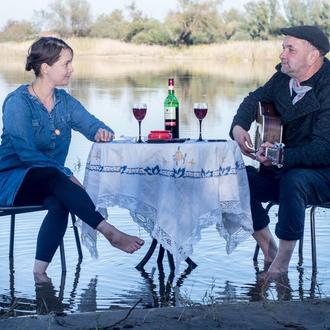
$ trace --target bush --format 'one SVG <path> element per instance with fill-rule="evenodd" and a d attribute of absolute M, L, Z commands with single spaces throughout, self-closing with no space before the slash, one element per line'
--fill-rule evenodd
<path fill-rule="evenodd" d="M 36 27 L 30 22 L 25 20 L 19 21 L 9 20 L 5 26 L 0 32 L 0 41 L 21 41 L 35 39 L 38 35 L 38 31 Z"/>

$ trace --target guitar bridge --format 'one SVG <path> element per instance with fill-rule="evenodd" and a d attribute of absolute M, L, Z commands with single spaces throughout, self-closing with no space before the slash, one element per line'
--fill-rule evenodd
<path fill-rule="evenodd" d="M 280 168 L 283 166 L 284 150 L 284 143 L 278 143 L 276 142 L 273 147 L 266 147 L 265 152 L 265 156 L 273 163 L 271 164 Z"/>

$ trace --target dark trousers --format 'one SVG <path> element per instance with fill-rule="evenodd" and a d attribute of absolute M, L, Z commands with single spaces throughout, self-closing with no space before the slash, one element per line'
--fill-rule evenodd
<path fill-rule="evenodd" d="M 272 172 L 262 170 L 258 171 L 254 168 L 248 165 L 247 170 L 250 190 L 251 204 L 251 208 L 254 230 L 257 231 L 266 227 L 269 223 L 269 218 L 261 202 L 266 202 L 271 201 L 279 203 L 278 218 L 278 222 L 275 229 L 276 236 L 280 239 L 287 240 L 298 240 L 303 236 L 305 215 L 305 210 L 308 205 L 316 205 L 330 200 L 330 170 L 325 168 L 323 169 L 308 169 L 298 168 L 289 170 L 279 175 Z"/>
<path fill-rule="evenodd" d="M 70 179 L 57 169 L 52 167 L 40 167 L 29 170 L 16 196 L 14 203 L 15 206 L 32 205 L 44 205 L 48 210 L 47 214 L 40 228 L 37 241 L 36 255 L 36 259 L 47 262 L 51 261 L 65 233 L 67 227 L 69 212 L 72 212 L 89 225 L 95 229 L 103 219 L 100 213 L 96 211 L 94 204 L 84 189 L 71 181 Z"/>

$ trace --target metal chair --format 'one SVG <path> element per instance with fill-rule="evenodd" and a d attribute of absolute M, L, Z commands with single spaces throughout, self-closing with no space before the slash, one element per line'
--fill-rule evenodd
<path fill-rule="evenodd" d="M 317 208 L 330 208 L 330 202 L 329 202 L 318 205 L 314 205 L 308 206 L 311 208 L 310 213 L 310 219 L 311 241 L 312 263 L 312 271 L 314 275 L 317 271 L 317 266 L 316 245 L 315 223 L 315 212 Z M 301 266 L 303 262 L 303 236 L 299 241 L 298 254 L 299 256 L 298 265 Z M 257 243 L 256 246 L 253 258 L 254 261 L 257 261 L 259 251 L 260 247 Z M 269 202 L 266 208 L 267 213 L 268 213 L 271 207 L 278 204 L 273 202 Z"/>
<path fill-rule="evenodd" d="M 6 207 L 0 207 L 0 216 L 6 216 L 10 215 L 11 217 L 10 237 L 9 256 L 10 259 L 13 259 L 14 242 L 15 228 L 15 220 L 16 214 L 35 212 L 39 211 L 48 210 L 44 206 L 40 205 L 36 205 L 34 206 L 28 206 Z M 80 263 L 83 257 L 81 247 L 78 230 L 75 224 L 76 220 L 75 215 L 71 212 L 71 217 L 73 226 L 74 234 L 77 247 L 77 250 L 79 258 Z M 66 271 L 66 262 L 65 258 L 64 245 L 63 240 L 60 244 L 60 252 L 62 271 L 64 274 Z"/>

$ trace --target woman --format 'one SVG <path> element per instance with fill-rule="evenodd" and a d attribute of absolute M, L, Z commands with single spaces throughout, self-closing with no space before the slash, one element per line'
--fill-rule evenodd
<path fill-rule="evenodd" d="M 3 131 L 0 149 L 0 205 L 15 206 L 42 204 L 49 210 L 42 224 L 38 235 L 34 271 L 36 278 L 46 277 L 46 270 L 54 255 L 66 231 L 69 212 L 72 212 L 89 225 L 103 234 L 112 245 L 128 253 L 133 253 L 143 245 L 144 241 L 134 236 L 127 235 L 105 221 L 101 214 L 95 211 L 95 206 L 81 184 L 73 175 L 70 169 L 64 166 L 68 151 L 71 138 L 71 129 L 78 131 L 91 141 L 106 142 L 113 140 L 114 133 L 110 128 L 90 114 L 78 101 L 62 89 L 55 87 L 68 85 L 73 69 L 72 65 L 73 49 L 61 39 L 50 37 L 43 37 L 32 44 L 27 56 L 26 65 L 26 71 L 34 70 L 35 80 L 29 85 L 23 85 L 8 95 L 3 104 Z"/>

